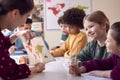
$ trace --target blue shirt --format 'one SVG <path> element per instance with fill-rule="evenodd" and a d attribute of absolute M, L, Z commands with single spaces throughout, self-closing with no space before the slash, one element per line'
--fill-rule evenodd
<path fill-rule="evenodd" d="M 15 42 L 16 49 L 24 49 L 24 47 L 21 39 L 19 37 Z M 6 35 L 9 36 L 18 31 L 17 29 L 18 28 L 14 29 L 15 30 L 10 32 Z M 49 49 L 49 45 L 48 44 L 45 40 L 44 38 L 43 40 L 47 48 L 48 49 Z M 36 32 L 32 30 L 32 32 L 35 32 L 36 36 L 40 36 L 41 34 L 38 32 Z"/>

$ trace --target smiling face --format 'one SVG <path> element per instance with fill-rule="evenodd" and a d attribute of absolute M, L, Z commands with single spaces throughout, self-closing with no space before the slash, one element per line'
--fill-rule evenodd
<path fill-rule="evenodd" d="M 107 51 L 109 53 L 113 53 L 120 56 L 120 45 L 117 44 L 115 39 L 114 39 L 112 35 L 116 33 L 111 29 L 108 31 L 106 43 Z"/>
<path fill-rule="evenodd" d="M 84 27 L 86 31 L 86 33 L 90 38 L 94 40 L 98 40 L 102 38 L 104 34 L 105 36 L 106 34 L 105 26 L 101 24 L 101 25 L 97 23 L 91 21 L 85 20 L 84 23 Z"/>

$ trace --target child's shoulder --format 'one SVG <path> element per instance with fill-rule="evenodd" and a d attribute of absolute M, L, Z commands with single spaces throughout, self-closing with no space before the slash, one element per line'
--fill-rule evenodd
<path fill-rule="evenodd" d="M 81 34 L 85 34 L 86 36 L 86 33 L 84 31 L 80 31 Z"/>
<path fill-rule="evenodd" d="M 78 36 L 82 36 L 80 37 L 84 36 L 87 37 L 86 33 L 82 31 L 81 30 L 78 34 Z"/>

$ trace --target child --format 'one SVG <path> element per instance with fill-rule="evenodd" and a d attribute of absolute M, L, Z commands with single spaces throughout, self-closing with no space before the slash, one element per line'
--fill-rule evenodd
<path fill-rule="evenodd" d="M 14 60 L 10 58 L 8 50 L 9 48 L 16 39 L 21 36 L 26 36 L 26 38 L 29 42 L 29 39 L 33 38 L 32 34 L 31 36 L 31 31 L 26 31 L 23 33 L 19 33 L 19 34 L 17 33 L 13 35 L 12 35 L 9 37 L 5 37 L 1 32 L 1 30 L 7 29 L 6 28 L 10 30 L 15 30 L 13 29 L 17 27 L 15 26 L 21 25 L 25 23 L 26 19 L 30 14 L 32 11 L 34 7 L 34 5 L 33 0 L 0 0 L 0 78 L 2 78 L 4 80 L 13 80 L 25 78 L 27 77 L 31 74 L 41 72 L 45 69 L 45 65 L 43 63 L 39 63 L 35 65 L 35 67 L 30 68 L 25 64 L 17 65 Z"/>
<path fill-rule="evenodd" d="M 27 19 L 24 25 L 22 25 L 18 26 L 15 30 L 14 28 L 14 31 L 9 32 L 7 36 L 10 36 L 15 33 L 21 31 L 27 30 L 31 30 L 32 31 L 32 33 L 36 36 L 40 36 L 40 33 L 32 30 L 31 29 L 32 27 L 32 19 L 28 18 Z M 12 53 L 16 50 L 23 50 L 25 53 L 24 48 L 24 47 L 21 39 L 19 37 L 15 42 L 14 44 L 16 45 L 12 45 L 9 49 L 9 52 Z M 48 46 L 46 41 L 44 39 L 44 41 L 46 44 Z"/>
<path fill-rule="evenodd" d="M 54 50 L 51 50 L 51 54 L 56 57 L 61 56 L 65 56 L 63 57 L 69 58 L 74 54 L 76 54 L 77 55 L 80 50 L 82 50 L 87 43 L 87 35 L 83 32 L 79 30 L 83 28 L 83 19 L 85 15 L 85 12 L 82 10 L 75 8 L 70 8 L 72 9 L 67 9 L 69 10 L 65 11 L 63 17 L 64 25 L 67 26 L 67 29 L 69 33 L 69 35 L 67 39 L 63 45 L 61 47 Z"/>
<path fill-rule="evenodd" d="M 25 23 L 25 24 L 19 26 L 15 29 L 13 31 L 9 32 L 7 36 L 10 36 L 15 33 L 20 31 L 27 30 L 31 30 L 32 25 L 31 27 L 32 23 L 32 19 L 28 18 L 27 19 Z M 11 49 L 13 49 L 13 47 L 15 51 L 15 49 L 18 50 L 23 50 L 24 48 L 24 47 L 20 38 L 19 38 L 15 41 L 15 45 L 10 48 L 10 49 L 10 53 L 12 50 Z"/>
<path fill-rule="evenodd" d="M 63 22 L 62 15 L 58 20 L 58 24 L 60 25 L 62 33 L 60 44 L 62 47 L 62 43 L 63 45 L 64 43 L 68 37 L 69 34 L 67 30 L 67 26 L 64 25 L 64 20 Z"/>
<path fill-rule="evenodd" d="M 78 55 L 78 60 L 82 61 L 80 62 L 87 61 L 94 59 L 102 59 L 107 58 L 110 54 L 107 53 L 106 47 L 105 43 L 107 34 L 109 27 L 109 21 L 105 14 L 101 11 L 94 11 L 93 13 L 89 14 L 88 15 L 84 17 L 84 22 L 83 20 L 84 26 L 84 27 L 88 36 L 93 40 L 91 41 L 87 44 L 83 50 L 82 49 Z M 74 57 L 73 55 L 72 60 Z"/>
<path fill-rule="evenodd" d="M 62 34 L 60 44 L 59 46 L 56 46 L 50 49 L 53 50 L 60 47 L 61 46 L 62 46 L 68 37 L 68 35 L 69 35 L 67 30 L 67 26 L 64 25 L 64 22 L 62 17 L 64 16 L 61 16 L 60 18 L 59 16 L 58 23 L 60 25 Z"/>
<path fill-rule="evenodd" d="M 114 54 L 112 55 L 108 58 L 102 60 L 98 59 L 95 59 L 88 62 L 83 62 L 81 66 L 80 68 L 79 66 L 79 68 L 75 66 L 76 65 L 69 67 L 71 68 L 70 71 L 71 74 L 80 74 L 86 72 L 93 71 L 89 73 L 91 74 L 90 75 L 98 76 L 103 77 L 111 78 L 113 80 L 119 80 L 120 78 L 120 22 L 117 22 L 113 24 L 108 32 L 107 36 L 106 45 L 108 54 L 109 53 Z M 105 71 L 106 70 L 108 71 Z"/>

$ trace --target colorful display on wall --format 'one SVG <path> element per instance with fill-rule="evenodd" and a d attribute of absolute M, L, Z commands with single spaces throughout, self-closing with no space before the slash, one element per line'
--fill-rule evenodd
<path fill-rule="evenodd" d="M 63 12 L 72 7 L 76 7 L 80 9 L 84 9 L 86 13 L 87 14 L 91 12 L 91 0 L 46 0 L 45 4 L 46 2 L 46 8 L 45 6 L 46 10 L 46 17 L 47 21 L 46 19 L 46 25 L 48 30 L 56 29 L 60 29 L 60 28 L 57 22 L 58 18 L 63 14 Z"/>

